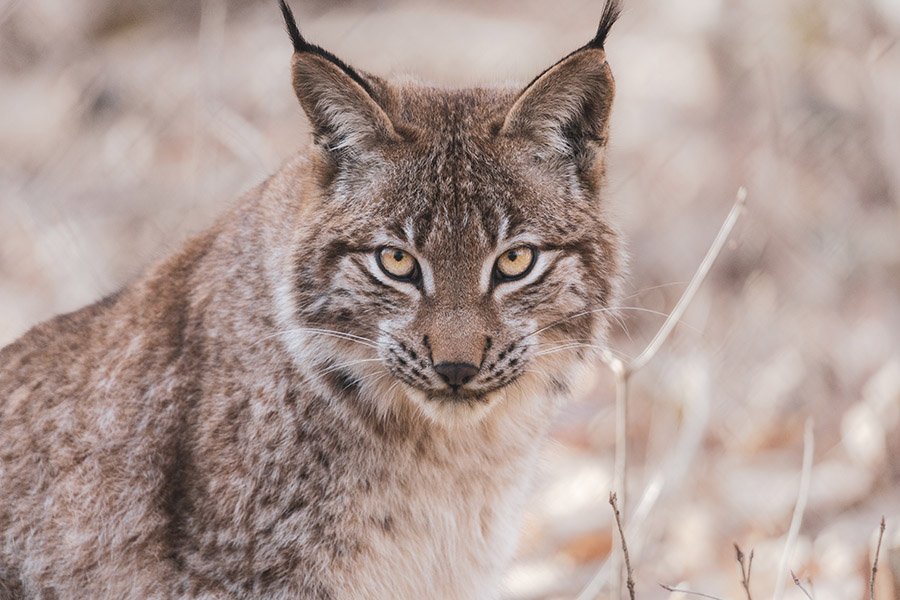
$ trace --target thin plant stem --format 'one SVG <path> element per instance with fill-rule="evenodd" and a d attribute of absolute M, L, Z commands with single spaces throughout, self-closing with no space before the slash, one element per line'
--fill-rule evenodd
<path fill-rule="evenodd" d="M 779 600 L 783 597 L 789 561 L 792 555 L 804 514 L 809 495 L 814 449 L 814 441 L 813 422 L 812 418 L 807 418 L 805 426 L 802 468 L 798 496 L 794 509 L 785 546 L 779 564 L 779 568 L 776 575 L 776 584 L 773 599 Z"/>
<path fill-rule="evenodd" d="M 884 535 L 886 526 L 884 516 L 881 517 L 880 528 L 878 540 L 873 562 L 873 564 L 869 580 L 869 600 L 875 600 L 875 582 L 877 573 L 879 556 Z"/>
<path fill-rule="evenodd" d="M 615 440 L 614 475 L 614 494 L 622 498 L 622 512 L 627 504 L 627 461 L 628 441 L 627 437 L 628 425 L 628 412 L 629 372 L 624 366 L 622 362 L 617 359 L 611 365 L 615 376 L 616 388 L 616 417 Z M 614 588 L 613 598 L 618 599 L 622 598 L 622 556 L 614 551 L 613 556 L 612 571 L 615 577 L 613 582 Z M 625 542 L 621 526 L 619 526 L 620 540 L 623 547 Z M 617 524 L 621 519 L 618 507 L 615 513 Z M 624 561 L 627 565 L 629 559 L 625 554 Z"/>
<path fill-rule="evenodd" d="M 746 188 L 740 187 L 736 195 L 735 202 L 700 265 L 674 308 L 649 344 L 642 353 L 629 364 L 629 370 L 633 372 L 640 370 L 652 359 L 669 336 L 677 323 L 681 318 L 719 255 L 733 228 L 741 214 L 747 195 Z"/>
<path fill-rule="evenodd" d="M 677 588 L 671 586 L 660 584 L 660 587 L 670 592 L 696 596 L 713 600 L 723 600 L 722 598 L 712 595 L 700 592 Z"/>
<path fill-rule="evenodd" d="M 752 600 L 752 597 L 750 589 L 750 579 L 754 554 L 753 550 L 750 551 L 749 558 L 746 558 L 740 547 L 735 543 L 734 546 L 736 553 L 736 559 L 740 567 L 741 573 L 741 582 L 745 592 L 747 600 Z"/>
<path fill-rule="evenodd" d="M 615 376 L 616 390 L 616 434 L 614 478 L 614 491 L 621 500 L 620 510 L 623 515 L 627 504 L 627 478 L 628 456 L 627 434 L 628 426 L 627 406 L 630 376 L 644 367 L 655 355 L 668 338 L 674 328 L 678 323 L 716 260 L 742 212 L 747 196 L 747 188 L 739 187 L 733 205 L 697 270 L 674 308 L 651 341 L 639 355 L 626 363 L 607 351 L 601 356 Z M 614 575 L 612 598 L 618 600 L 622 598 L 622 578 L 623 558 L 614 550 L 609 560 L 602 565 L 577 597 L 577 600 L 591 600 L 598 597 L 608 576 L 608 568 Z"/>
<path fill-rule="evenodd" d="M 804 587 L 799 579 L 793 571 L 791 571 L 791 576 L 794 583 L 809 600 L 814 600 L 814 598 L 810 592 Z"/>
<path fill-rule="evenodd" d="M 620 538 L 622 553 L 623 553 L 627 579 L 626 582 L 630 600 L 635 600 L 635 585 L 633 577 L 633 571 L 630 560 L 627 543 L 623 529 L 621 516 L 615 492 L 611 492 L 609 498 L 609 502 L 613 510 L 618 531 Z"/>

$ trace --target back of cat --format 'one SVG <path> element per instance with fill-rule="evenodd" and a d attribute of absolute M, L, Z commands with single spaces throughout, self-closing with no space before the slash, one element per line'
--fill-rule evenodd
<path fill-rule="evenodd" d="M 127 577 L 110 577 L 110 582 L 99 588 L 105 597 L 148 597 L 161 592 L 151 583 L 142 588 L 138 564 L 128 561 L 128 553 L 139 555 L 164 538 L 160 507 L 167 501 L 162 483 L 176 459 L 164 443 L 178 426 L 182 406 L 191 396 L 181 371 L 191 368 L 187 315 L 193 266 L 198 262 L 209 242 L 199 239 L 144 280 L 91 306 L 38 325 L 0 353 L 0 597 L 78 597 L 77 589 L 60 589 L 56 584 L 67 579 L 77 584 L 85 573 L 96 572 L 102 564 L 135 568 Z M 148 583 L 173 577 L 159 562 L 147 577 Z M 151 550 L 151 555 L 169 551 L 161 546 Z M 54 582 L 44 589 L 40 581 Z M 162 395 L 156 390 L 170 386 Z"/>

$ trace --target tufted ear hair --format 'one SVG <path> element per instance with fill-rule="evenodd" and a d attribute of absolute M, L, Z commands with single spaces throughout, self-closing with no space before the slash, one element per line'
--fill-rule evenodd
<path fill-rule="evenodd" d="M 619 0 L 608 0 L 595 36 L 589 43 L 568 55 L 543 72 L 522 90 L 507 113 L 500 130 L 501 135 L 522 137 L 534 141 L 538 155 L 547 158 L 573 158 L 579 167 L 587 170 L 592 168 L 606 142 L 615 86 L 604 48 L 606 37 L 620 14 Z"/>
<path fill-rule="evenodd" d="M 316 144 L 331 153 L 355 153 L 369 149 L 381 144 L 401 140 L 381 102 L 388 102 L 390 91 L 387 84 L 378 78 L 358 72 L 331 53 L 318 46 L 308 43 L 301 35 L 291 10 L 284 0 L 279 0 L 286 26 L 294 47 L 292 62 L 293 87 L 300 103 L 311 123 Z"/>

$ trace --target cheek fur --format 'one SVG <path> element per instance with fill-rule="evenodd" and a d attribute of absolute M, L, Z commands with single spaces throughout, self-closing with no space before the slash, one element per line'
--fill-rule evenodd
<path fill-rule="evenodd" d="M 501 303 L 508 313 L 512 312 L 523 317 L 535 318 L 541 321 L 557 318 L 588 308 L 590 304 L 590 295 L 585 282 L 587 278 L 581 262 L 574 255 L 560 258 L 545 276 L 532 285 L 524 287 L 506 297 Z"/>
<path fill-rule="evenodd" d="M 363 255 L 356 253 L 341 256 L 333 266 L 326 280 L 317 282 L 300 279 L 298 286 L 298 308 L 303 315 L 312 322 L 344 329 L 349 325 L 355 331 L 365 330 L 366 336 L 378 330 L 377 323 L 384 318 L 396 318 L 413 311 L 413 303 L 408 296 L 378 281 L 368 269 Z M 306 291 L 317 288 L 318 292 L 313 295 Z"/>

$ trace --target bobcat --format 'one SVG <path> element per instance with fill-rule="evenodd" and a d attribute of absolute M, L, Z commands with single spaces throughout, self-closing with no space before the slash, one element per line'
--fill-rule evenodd
<path fill-rule="evenodd" d="M 602 212 L 601 195 L 614 82 L 602 47 L 620 11 L 615 0 L 606 5 L 595 37 L 521 88 L 448 90 L 411 84 L 396 85 L 353 68 L 302 37 L 284 0 L 280 4 L 293 45 L 292 76 L 297 98 L 312 124 L 313 143 L 212 226 L 134 283 L 93 305 L 39 325 L 0 352 L 0 598 L 496 599 L 502 571 L 511 555 L 534 461 L 557 406 L 586 361 L 603 343 L 621 274 L 620 242 Z"/>

